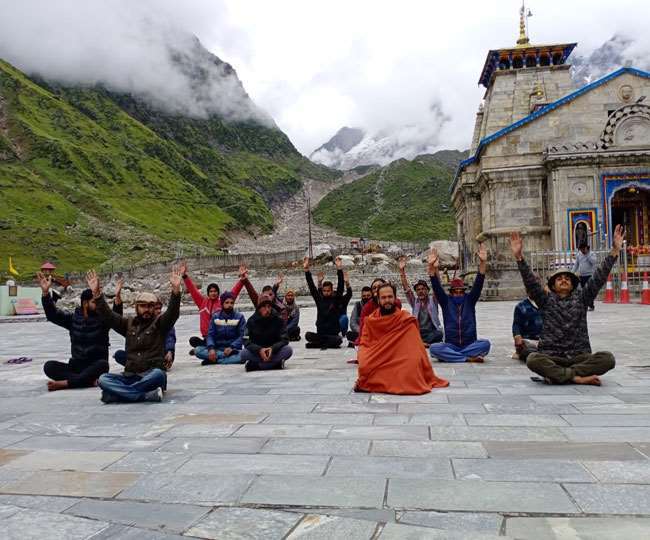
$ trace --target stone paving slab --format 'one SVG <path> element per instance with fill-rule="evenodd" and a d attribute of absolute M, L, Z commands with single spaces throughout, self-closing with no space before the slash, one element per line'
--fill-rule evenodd
<path fill-rule="evenodd" d="M 288 540 L 328 540 L 334 538 L 344 538 L 348 540 L 371 540 L 378 525 L 368 521 L 358 520 L 347 518 L 334 516 L 312 515 L 307 515 L 298 525 L 286 538 Z"/>
<path fill-rule="evenodd" d="M 202 519 L 187 531 L 186 535 L 218 540 L 249 540 L 284 538 L 303 517 L 299 514 L 272 510 L 245 508 L 217 508 Z"/>
<path fill-rule="evenodd" d="M 85 540 L 99 533 L 109 527 L 109 523 L 100 521 L 54 513 L 40 512 L 33 510 L 22 510 L 1 521 L 2 533 L 3 537 L 9 540 L 42 540 L 46 531 L 47 540 Z"/>
<path fill-rule="evenodd" d="M 383 505 L 386 480 L 378 478 L 303 477 L 297 476 L 259 476 L 253 483 L 251 487 L 242 498 L 240 502 L 253 504 L 272 505 L 319 506 L 379 508 Z"/>
<path fill-rule="evenodd" d="M 65 514 L 89 518 L 97 520 L 128 525 L 135 525 L 139 527 L 181 533 L 203 517 L 209 510 L 204 507 L 179 504 L 164 504 L 148 502 L 122 501 L 107 501 L 86 499 L 67 509 Z"/>
<path fill-rule="evenodd" d="M 612 484 L 608 485 L 598 484 L 594 485 L 572 484 L 563 484 L 583 512 L 595 514 L 601 513 L 614 514 L 650 514 L 650 485 L 631 485 L 627 484 L 621 485 Z"/>
<path fill-rule="evenodd" d="M 489 457 L 496 458 L 527 459 L 556 459 L 579 460 L 599 460 L 603 461 L 614 460 L 638 460 L 644 456 L 631 445 L 626 443 L 580 443 L 558 442 L 554 443 L 540 442 L 517 442 L 509 443 L 489 441 L 482 443 L 488 453 Z"/>
<path fill-rule="evenodd" d="M 69 496 L 76 497 L 113 497 L 136 481 L 139 475 L 134 473 L 87 472 L 53 471 L 41 471 L 25 478 L 5 484 L 0 487 L 0 493 L 35 495 Z"/>
<path fill-rule="evenodd" d="M 454 511 L 501 512 L 578 513 L 578 509 L 558 484 L 552 484 L 524 482 L 486 482 L 471 480 L 437 480 L 433 489 L 430 481 L 405 479 L 389 479 L 387 502 L 389 506 L 397 508 L 445 510 Z M 590 483 L 585 489 L 593 487 Z"/>
<path fill-rule="evenodd" d="M 579 463 L 567 461 L 528 459 L 453 459 L 452 463 L 456 478 L 466 480 L 503 481 L 551 482 L 596 482 L 595 478 Z"/>
<path fill-rule="evenodd" d="M 391 523 L 386 524 L 378 538 L 381 540 L 499 540 L 503 540 L 506 537 L 474 531 L 456 531 L 442 530 L 409 525 L 405 525 Z"/>
<path fill-rule="evenodd" d="M 384 478 L 416 478 L 449 479 L 453 478 L 451 467 L 449 459 L 435 458 L 411 458 L 389 457 L 352 457 L 334 456 L 327 470 L 327 476 L 364 477 L 371 477 L 378 476 Z"/>
<path fill-rule="evenodd" d="M 650 536 L 650 519 L 645 518 L 610 518 L 582 517 L 570 518 L 556 517 L 554 518 L 508 518 L 506 526 L 506 533 L 511 536 L 523 540 L 563 540 L 568 539 L 583 540 L 608 540 L 616 538 L 628 540 L 647 540 Z"/>
<path fill-rule="evenodd" d="M 184 316 L 177 322 L 177 360 L 169 376 L 169 391 L 161 404 L 102 405 L 97 388 L 47 393 L 42 372 L 43 361 L 67 357 L 70 343 L 62 330 L 48 323 L 9 325 L 0 338 L 0 529 L 4 533 L 4 521 L 25 512 L 60 514 L 73 507 L 91 517 L 63 515 L 107 524 L 92 540 L 177 540 L 210 515 L 222 515 L 209 526 L 217 528 L 231 509 L 247 514 L 238 534 L 274 523 L 263 512 L 292 515 L 286 534 L 359 538 L 473 538 L 477 535 L 498 535 L 502 524 L 517 519 L 556 519 L 555 532 L 578 530 L 578 537 L 613 530 L 611 522 L 627 528 L 629 519 L 650 519 L 648 498 L 650 451 L 650 370 L 637 367 L 646 361 L 639 352 L 650 347 L 650 336 L 616 342 L 617 370 L 603 377 L 603 387 L 555 386 L 533 384 L 526 366 L 510 359 L 512 303 L 479 303 L 477 316 L 481 334 L 491 337 L 492 351 L 485 365 L 435 365 L 436 372 L 452 384 L 420 397 L 353 393 L 357 367 L 344 362 L 353 351 L 310 351 L 298 342 L 284 372 L 246 373 L 240 365 L 201 369 L 188 353 L 187 336 L 197 333 L 198 316 Z M 608 332 L 592 331 L 594 349 L 611 348 L 611 332 L 621 332 L 628 318 L 625 306 L 607 305 L 590 314 L 590 325 Z M 1 363 L 7 350 L 36 358 L 30 365 L 10 366 Z M 301 314 L 305 328 L 313 328 L 315 310 L 306 307 Z M 32 521 L 40 527 L 40 539 L 51 530 L 42 516 Z M 200 515 L 194 522 L 182 521 L 187 509 Z M 601 515 L 604 524 L 588 528 L 587 522 Z M 121 347 L 124 339 L 111 333 L 113 348 Z M 119 474 L 133 475 L 131 482 L 114 482 Z M 82 474 L 95 475 L 93 481 L 78 481 Z M 120 457 L 108 463 L 106 457 L 115 453 Z M 58 462 L 44 458 L 51 451 Z M 122 369 L 111 360 L 111 371 Z M 22 468 L 11 468 L 16 459 Z"/>
<path fill-rule="evenodd" d="M 117 499 L 129 499 L 210 506 L 221 504 L 237 502 L 249 486 L 254 477 L 250 475 L 234 475 L 206 473 L 201 475 L 184 475 L 169 473 L 157 473 L 159 474 L 146 475 L 130 487 L 124 490 L 118 495 Z"/>

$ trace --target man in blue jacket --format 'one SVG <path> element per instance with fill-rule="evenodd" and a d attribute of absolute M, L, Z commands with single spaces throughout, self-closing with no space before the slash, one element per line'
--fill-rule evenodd
<path fill-rule="evenodd" d="M 538 343 L 543 325 L 542 316 L 536 303 L 530 298 L 526 298 L 517 304 L 514 311 L 512 329 L 515 348 L 515 354 L 512 358 L 517 358 L 523 361 L 527 360 L 529 353 L 538 351 Z"/>
<path fill-rule="evenodd" d="M 49 391 L 95 386 L 99 377 L 109 371 L 108 357 L 109 339 L 109 326 L 98 316 L 92 292 L 88 288 L 81 293 L 81 305 L 72 312 L 59 309 L 55 306 L 55 302 L 50 293 L 52 278 L 39 272 L 37 276 L 42 292 L 42 303 L 47 320 L 69 331 L 71 346 L 71 357 L 69 362 L 49 361 L 44 364 L 43 368 L 46 375 L 50 379 L 47 384 Z"/>
<path fill-rule="evenodd" d="M 207 347 L 196 347 L 195 352 L 197 357 L 203 360 L 201 365 L 228 364 L 237 364 L 242 363 L 241 354 L 246 325 L 246 321 L 244 315 L 234 309 L 235 299 L 233 294 L 228 291 L 220 295 L 221 310 L 213 314 L 206 339 Z"/>
<path fill-rule="evenodd" d="M 444 291 L 438 275 L 439 257 L 436 249 L 431 249 L 428 261 L 428 269 L 434 293 L 442 310 L 445 330 L 445 343 L 435 343 L 430 346 L 430 355 L 440 361 L 453 363 L 470 362 L 482 363 L 490 348 L 490 341 L 482 339 L 477 339 L 476 316 L 475 307 L 480 297 L 485 278 L 488 254 L 485 245 L 480 242 L 478 251 L 479 263 L 479 269 L 472 288 L 468 294 L 466 291 L 467 287 L 462 279 L 458 278 L 451 279 L 449 295 Z"/>

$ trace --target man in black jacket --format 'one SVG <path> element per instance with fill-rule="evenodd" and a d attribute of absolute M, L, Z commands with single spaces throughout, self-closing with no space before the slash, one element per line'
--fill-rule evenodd
<path fill-rule="evenodd" d="M 90 387 L 96 385 L 97 379 L 109 370 L 108 356 L 109 340 L 108 336 L 110 328 L 97 314 L 92 292 L 88 289 L 84 290 L 81 295 L 81 306 L 76 308 L 74 312 L 66 311 L 57 308 L 50 292 L 52 277 L 39 272 L 37 276 L 42 292 L 42 303 L 47 320 L 69 331 L 71 344 L 71 357 L 69 362 L 49 361 L 45 363 L 43 369 L 47 377 L 51 379 L 47 384 L 48 390 L 53 391 L 74 388 Z"/>
<path fill-rule="evenodd" d="M 573 383 L 578 384 L 601 385 L 599 376 L 614 368 L 615 364 L 614 354 L 607 352 L 597 352 L 592 354 L 589 338 L 586 313 L 599 291 L 603 287 L 623 245 L 624 231 L 622 225 L 617 225 L 612 238 L 612 250 L 582 288 L 578 276 L 569 270 L 556 271 L 548 280 L 549 292 L 545 292 L 541 284 L 535 277 L 523 256 L 523 241 L 519 232 L 512 232 L 510 241 L 512 250 L 529 297 L 536 303 L 542 315 L 543 326 L 538 345 L 538 352 L 530 354 L 527 359 L 527 366 L 550 383 L 555 384 Z"/>
<path fill-rule="evenodd" d="M 289 341 L 286 331 L 286 326 L 283 320 L 273 312 L 273 302 L 268 298 L 262 298 L 257 306 L 256 312 L 248 319 L 247 324 L 248 339 L 245 347 L 241 354 L 241 361 L 245 362 L 246 371 L 268 370 L 275 369 L 283 369 L 285 361 L 291 357 L 293 351 L 289 345 Z"/>
<path fill-rule="evenodd" d="M 342 301 L 344 281 L 341 259 L 337 257 L 335 261 L 337 269 L 337 288 L 335 294 L 333 290 L 333 284 L 328 281 L 323 282 L 320 292 L 314 283 L 310 268 L 309 257 L 304 257 L 303 266 L 308 287 L 317 307 L 316 333 L 306 332 L 305 336 L 306 342 L 306 348 L 318 348 L 322 349 L 333 348 L 339 348 L 342 343 L 340 321 L 340 306 Z"/>

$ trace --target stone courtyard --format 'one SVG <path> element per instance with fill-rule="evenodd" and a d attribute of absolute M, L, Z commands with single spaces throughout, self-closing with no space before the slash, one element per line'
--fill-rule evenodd
<path fill-rule="evenodd" d="M 97 389 L 47 393 L 41 365 L 48 359 L 67 359 L 69 340 L 65 330 L 43 322 L 0 325 L 0 537 L 10 539 L 100 539 L 167 540 L 191 537 L 218 539 L 430 539 L 487 540 L 491 538 L 546 539 L 645 539 L 650 537 L 650 350 L 648 306 L 599 305 L 589 316 L 593 348 L 615 351 L 620 366 L 604 378 L 604 387 L 548 386 L 532 382 L 526 368 L 511 357 L 510 325 L 514 302 L 478 304 L 479 334 L 494 341 L 486 365 L 434 365 L 436 372 L 450 380 L 451 386 L 420 397 L 352 393 L 356 367 L 346 363 L 353 351 L 307 351 L 301 341 L 284 371 L 246 374 L 242 366 L 201 367 L 188 353 L 187 338 L 198 329 L 198 316 L 183 315 L 177 325 L 177 360 L 169 377 L 169 391 L 163 404 L 102 405 Z M 302 309 L 302 330 L 313 327 L 315 309 Z M 11 356 L 32 356 L 35 361 L 21 365 L 4 364 Z M 112 348 L 123 345 L 122 338 L 112 333 Z"/>

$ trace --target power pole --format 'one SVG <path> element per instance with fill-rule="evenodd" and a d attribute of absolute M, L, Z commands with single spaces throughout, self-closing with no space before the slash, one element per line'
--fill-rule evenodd
<path fill-rule="evenodd" d="M 313 241 L 312 239 L 311 212 L 310 191 L 308 188 L 307 193 L 307 199 L 308 221 L 308 241 L 309 243 L 308 248 L 308 252 L 310 260 L 314 259 L 313 258 Z"/>

